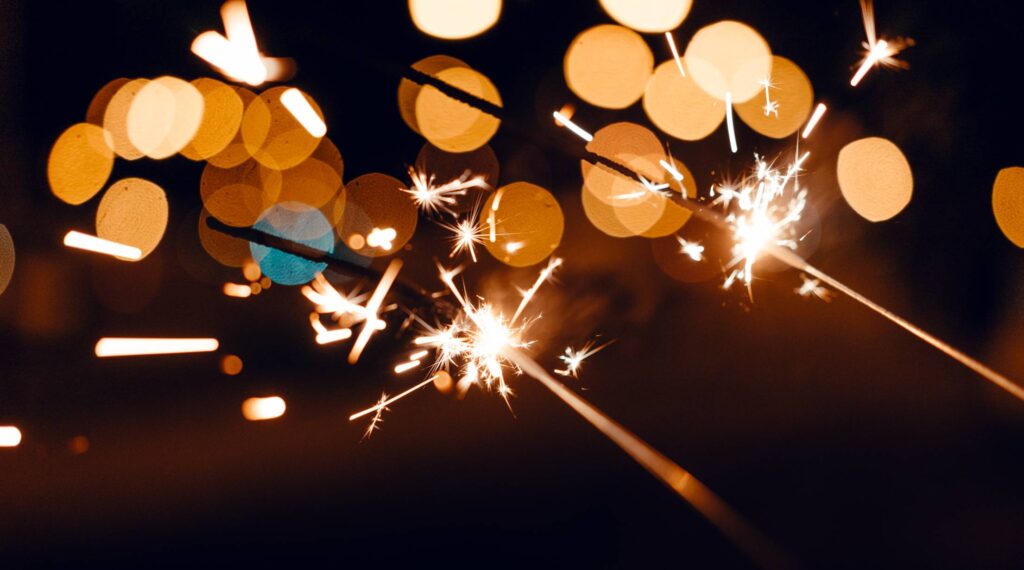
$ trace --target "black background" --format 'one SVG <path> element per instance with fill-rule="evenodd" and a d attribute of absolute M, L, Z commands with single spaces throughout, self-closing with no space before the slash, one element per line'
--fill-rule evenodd
<path fill-rule="evenodd" d="M 516 379 L 513 417 L 496 396 L 474 391 L 463 402 L 426 391 L 393 407 L 376 437 L 360 444 L 363 423 L 348 423 L 347 415 L 411 380 L 389 374 L 405 343 L 382 334 L 356 367 L 345 365 L 346 346 L 322 349 L 311 343 L 306 304 L 295 289 L 277 287 L 243 302 L 219 294 L 225 275 L 186 260 L 194 245 L 200 166 L 179 157 L 160 162 L 117 163 L 112 179 L 137 174 L 161 184 L 170 196 L 171 225 L 158 251 L 142 263 L 127 265 L 65 250 L 59 240 L 69 228 L 91 230 L 96 200 L 74 208 L 51 197 L 44 177 L 48 149 L 62 130 L 82 119 L 93 93 L 114 77 L 216 76 L 188 50 L 196 33 L 221 27 L 216 2 L 3 2 L 0 9 L 0 220 L 12 231 L 19 256 L 13 284 L 0 299 L 0 422 L 19 425 L 26 437 L 20 448 L 0 450 L 0 556 L 18 565 L 175 565 L 184 563 L 361 565 L 743 567 L 751 563 L 710 525 L 536 383 Z M 579 387 L 583 395 L 688 469 L 797 559 L 810 566 L 1012 567 L 1024 565 L 1024 405 L 847 298 L 825 304 L 792 295 L 800 279 L 792 272 L 761 274 L 752 304 L 739 291 L 722 292 L 718 282 L 679 284 L 657 270 L 645 239 L 610 239 L 590 226 L 579 206 L 578 142 L 550 122 L 550 111 L 575 101 L 578 121 L 592 128 L 619 120 L 647 121 L 638 106 L 616 113 L 577 102 L 560 77 L 563 54 L 575 33 L 608 19 L 595 2 L 508 0 L 498 25 L 481 37 L 452 43 L 426 37 L 413 28 L 404 2 L 251 1 L 250 10 L 263 51 L 298 60 L 297 84 L 318 100 L 346 164 L 346 179 L 375 170 L 401 177 L 424 142 L 398 118 L 394 69 L 439 52 L 459 57 L 490 77 L 501 91 L 507 118 L 492 144 L 502 164 L 501 183 L 527 179 L 553 190 L 566 214 L 565 271 L 542 297 L 537 358 L 550 367 L 563 346 L 600 334 L 619 341 L 586 363 Z M 698 0 L 676 37 L 682 44 L 701 26 L 728 17 L 759 29 L 775 51 L 801 64 L 830 110 L 815 136 L 807 180 L 822 223 L 813 263 L 1011 376 L 1024 377 L 1024 256 L 998 232 L 990 207 L 991 184 L 999 168 L 1024 163 L 1020 78 L 1024 5 L 1014 2 L 879 2 L 879 34 L 913 36 L 909 72 L 872 71 L 857 90 L 847 85 L 864 36 L 857 2 Z M 848 141 L 871 135 L 889 137 L 904 150 L 915 172 L 915 197 L 908 208 L 889 223 L 866 223 L 844 204 L 834 181 L 835 154 Z M 101 335 L 214 336 L 246 362 L 240 377 L 222 376 L 216 355 L 101 361 L 92 356 L 93 342 Z M 723 128 L 701 143 L 671 143 L 705 189 L 721 175 L 742 172 L 754 153 L 783 153 L 793 141 L 769 141 L 740 125 L 740 154 L 730 156 Z M 428 283 L 443 234 L 424 223 L 407 253 L 405 276 Z M 273 393 L 288 399 L 288 414 L 274 422 L 245 423 L 238 410 L 244 397 Z M 535 273 L 485 261 L 468 272 L 482 286 L 526 285 Z M 67 443 L 78 434 L 90 439 L 89 452 L 73 455 Z M 650 35 L 657 61 L 671 57 L 661 36 Z"/>

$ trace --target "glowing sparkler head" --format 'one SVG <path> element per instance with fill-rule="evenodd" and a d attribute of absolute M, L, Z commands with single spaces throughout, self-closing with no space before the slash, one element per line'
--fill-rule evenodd
<path fill-rule="evenodd" d="M 437 214 L 441 212 L 453 214 L 452 208 L 457 204 L 457 198 L 466 195 L 469 190 L 475 188 L 485 190 L 490 188 L 482 175 L 473 175 L 468 169 L 460 177 L 441 185 L 436 185 L 434 175 L 429 175 L 410 166 L 409 174 L 412 184 L 410 188 L 402 189 L 405 193 L 409 194 L 417 207 L 426 214 Z"/>
<path fill-rule="evenodd" d="M 737 280 L 744 282 L 750 292 L 754 265 L 762 253 L 771 248 L 796 249 L 796 224 L 800 219 L 806 204 L 806 190 L 799 188 L 798 174 L 809 153 L 804 154 L 787 167 L 784 173 L 757 155 L 754 173 L 734 187 L 728 186 L 718 187 L 714 205 L 720 205 L 727 210 L 726 222 L 730 225 L 734 240 L 733 257 L 726 267 L 731 270 L 722 286 L 727 289 Z"/>

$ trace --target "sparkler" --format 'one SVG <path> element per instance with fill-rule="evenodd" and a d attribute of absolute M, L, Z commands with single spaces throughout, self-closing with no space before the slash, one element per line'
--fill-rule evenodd
<path fill-rule="evenodd" d="M 900 38 L 892 40 L 877 39 L 876 35 L 873 5 L 873 0 L 861 0 L 860 3 L 867 41 L 862 44 L 866 51 L 859 67 L 850 81 L 851 86 L 856 87 L 872 67 L 879 66 L 894 68 L 907 68 L 908 64 L 895 58 L 898 53 L 907 47 L 914 45 L 913 40 Z"/>
<path fill-rule="evenodd" d="M 417 170 L 413 167 L 409 167 L 408 172 L 413 187 L 401 190 L 411 195 L 414 202 L 425 214 L 437 214 L 441 212 L 453 213 L 451 208 L 457 204 L 457 198 L 466 195 L 469 190 L 475 188 L 485 190 L 490 188 L 483 176 L 479 175 L 473 175 L 468 169 L 458 178 L 441 185 L 435 185 L 435 177 Z"/>

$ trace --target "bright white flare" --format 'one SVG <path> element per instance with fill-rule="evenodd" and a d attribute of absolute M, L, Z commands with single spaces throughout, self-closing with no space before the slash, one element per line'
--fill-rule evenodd
<path fill-rule="evenodd" d="M 827 110 L 825 103 L 818 103 L 807 123 L 802 133 L 801 138 L 805 139 L 808 138 Z"/>
<path fill-rule="evenodd" d="M 914 40 L 907 38 L 899 38 L 892 40 L 877 39 L 872 0 L 861 0 L 860 3 L 867 41 L 862 44 L 865 49 L 864 56 L 859 67 L 850 81 L 851 86 L 856 87 L 872 67 L 878 66 L 907 69 L 908 64 L 895 58 L 898 53 L 907 47 L 914 45 Z"/>
<path fill-rule="evenodd" d="M 282 93 L 280 99 L 282 104 L 303 127 L 315 138 L 321 138 L 326 135 L 327 130 L 327 126 L 309 102 L 301 91 L 295 88 L 289 88 Z"/>
<path fill-rule="evenodd" d="M 473 175 L 468 169 L 458 178 L 441 185 L 435 185 L 435 176 L 423 173 L 410 166 L 408 171 L 413 187 L 401 190 L 411 195 L 414 202 L 425 214 L 436 214 L 440 212 L 453 213 L 452 209 L 457 203 L 457 197 L 465 196 L 470 189 L 477 189 L 486 190 L 490 188 L 482 175 Z"/>
<path fill-rule="evenodd" d="M 696 262 L 701 262 L 704 258 L 703 254 L 705 250 L 704 246 L 698 242 L 693 241 L 689 241 L 681 237 L 676 237 L 681 247 L 680 252 Z"/>
<path fill-rule="evenodd" d="M 218 349 L 219 343 L 216 339 L 210 338 L 112 338 L 106 337 L 100 339 L 95 346 L 95 353 L 98 358 L 113 357 L 211 352 Z"/>
<path fill-rule="evenodd" d="M 69 231 L 65 236 L 63 242 L 65 246 L 107 255 L 125 260 L 138 261 L 143 254 L 139 248 L 118 243 L 75 231 Z"/>
<path fill-rule="evenodd" d="M 554 111 L 553 116 L 557 125 L 566 127 L 572 132 L 588 143 L 593 141 L 593 135 L 588 132 L 573 122 L 566 116 L 559 111 Z"/>
<path fill-rule="evenodd" d="M 22 442 L 22 434 L 19 428 L 15 426 L 0 426 L 0 447 L 17 447 Z"/>

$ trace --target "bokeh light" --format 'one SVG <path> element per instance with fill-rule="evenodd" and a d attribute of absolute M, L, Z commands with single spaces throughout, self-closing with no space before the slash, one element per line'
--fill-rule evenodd
<path fill-rule="evenodd" d="M 766 100 L 763 88 L 761 94 L 735 106 L 738 115 L 750 128 L 763 135 L 771 138 L 780 139 L 787 137 L 798 131 L 810 115 L 814 100 L 813 89 L 809 79 L 800 67 L 788 59 L 773 55 L 768 96 L 776 106 L 773 112 L 765 113 Z"/>
<path fill-rule="evenodd" d="M 282 416 L 286 410 L 286 403 L 281 397 L 275 396 L 268 397 L 259 397 L 246 399 L 242 405 L 242 413 L 244 418 L 250 421 L 258 421 L 274 419 Z"/>
<path fill-rule="evenodd" d="M 399 180 L 384 173 L 368 173 L 349 181 L 344 188 L 347 198 L 338 235 L 352 251 L 360 255 L 371 257 L 379 257 L 392 253 L 406 244 L 415 232 L 418 221 L 418 213 L 412 200 L 402 189 L 406 186 Z M 395 232 L 389 241 L 378 242 L 368 239 L 375 229 L 378 235 L 389 230 Z"/>
<path fill-rule="evenodd" d="M 564 230 L 564 217 L 560 206 L 552 194 L 542 187 L 526 182 L 514 182 L 500 188 L 489 196 L 482 210 L 482 222 L 487 223 L 493 218 L 494 236 L 493 242 L 488 234 L 484 239 L 484 247 L 499 261 L 514 267 L 524 267 L 536 264 L 547 258 L 560 244 Z"/>
<path fill-rule="evenodd" d="M 745 102 L 758 94 L 761 89 L 761 81 L 770 76 L 772 60 L 769 45 L 759 33 L 745 24 L 727 20 L 706 26 L 697 31 L 689 43 L 683 56 L 688 74 L 704 91 L 724 102 L 730 93 L 734 103 Z"/>
<path fill-rule="evenodd" d="M 141 252 L 141 259 L 149 255 L 159 244 L 166 230 L 169 215 L 167 199 L 164 190 L 152 182 L 139 178 L 125 178 L 114 183 L 105 193 L 97 209 L 96 220 L 97 236 L 103 239 L 138 248 Z"/>
<path fill-rule="evenodd" d="M 692 0 L 600 0 L 601 5 L 611 18 L 625 26 L 641 32 L 654 33 L 666 32 L 677 28 L 688 14 L 692 4 Z"/>
<path fill-rule="evenodd" d="M 128 117 L 132 103 L 139 92 L 149 83 L 149 79 L 139 78 L 127 82 L 121 85 L 110 99 L 104 111 L 103 126 L 111 135 L 111 147 L 118 156 L 127 160 L 134 160 L 144 157 L 143 153 L 133 145 L 129 137 L 128 128 Z"/>
<path fill-rule="evenodd" d="M 910 165 L 900 149 L 889 140 L 877 137 L 869 137 L 849 143 L 839 153 L 837 165 L 837 178 L 843 197 L 853 210 L 869 221 L 877 222 L 890 219 L 902 211 L 910 202 L 913 190 L 913 177 Z"/>
<path fill-rule="evenodd" d="M 223 356 L 220 362 L 220 369 L 223 374 L 230 376 L 234 376 L 240 374 L 243 369 L 243 362 L 241 358 L 233 354 L 228 354 Z"/>
<path fill-rule="evenodd" d="M 307 205 L 292 202 L 277 204 L 269 208 L 259 219 L 254 227 L 259 231 L 296 242 L 325 253 L 331 253 L 334 248 L 334 233 L 332 227 L 320 211 Z M 317 274 L 326 269 L 327 263 L 311 261 L 283 251 L 251 242 L 250 247 L 252 259 L 259 263 L 261 271 L 275 283 L 282 285 L 299 285 L 307 283 Z"/>
<path fill-rule="evenodd" d="M 12 236 L 7 228 L 4 224 L 0 224 L 0 295 L 2 295 L 9 285 L 13 277 L 16 260 L 15 248 Z"/>
<path fill-rule="evenodd" d="M 183 156 L 196 161 L 209 159 L 224 151 L 232 141 L 236 140 L 246 104 L 235 88 L 222 82 L 208 78 L 200 78 L 192 81 L 192 84 L 202 96 L 204 101 L 202 119 L 192 140 L 179 151 Z"/>
<path fill-rule="evenodd" d="M 695 141 L 705 138 L 717 129 L 725 118 L 726 111 L 724 103 L 710 95 L 694 82 L 690 75 L 683 77 L 672 60 L 661 63 L 655 70 L 644 92 L 643 107 L 648 117 L 659 129 L 673 137 L 688 141 Z"/>
<path fill-rule="evenodd" d="M 1007 239 L 1019 247 L 1024 248 L 1024 167 L 1008 167 L 999 171 L 993 185 L 992 194 L 992 207 L 998 226 Z"/>
<path fill-rule="evenodd" d="M 415 100 L 415 115 L 420 134 L 438 148 L 457 153 L 473 151 L 487 143 L 497 131 L 500 125 L 500 119 L 472 106 L 452 98 L 430 85 L 426 85 L 420 91 Z M 473 69 L 455 66 L 438 71 L 434 77 L 464 92 L 494 104 L 500 107 L 502 103 L 498 90 L 486 76 Z"/>
<path fill-rule="evenodd" d="M 163 76 L 145 84 L 131 101 L 127 116 L 127 133 L 130 144 L 148 157 L 154 159 L 164 159 L 176 154 L 192 140 L 198 130 L 204 114 L 204 97 L 195 86 L 178 78 Z"/>
<path fill-rule="evenodd" d="M 101 127 L 87 123 L 77 123 L 63 132 L 52 147 L 47 164 L 47 176 L 51 190 L 56 197 L 69 204 L 78 205 L 87 201 L 97 194 L 105 185 L 112 171 L 114 163 L 111 135 Z"/>
<path fill-rule="evenodd" d="M 319 144 L 320 138 L 312 135 L 282 103 L 281 96 L 289 87 L 277 86 L 263 92 L 249 104 L 244 113 L 240 130 L 246 149 L 253 158 L 266 167 L 281 170 L 294 167 L 310 156 Z M 303 93 L 307 101 L 322 122 L 323 115 L 318 105 L 308 94 Z"/>
<path fill-rule="evenodd" d="M 438 38 L 453 40 L 469 38 L 481 34 L 493 26 L 499 19 L 502 7 L 502 0 L 409 0 L 409 11 L 414 24 L 418 29 L 427 34 Z"/>
<path fill-rule="evenodd" d="M 575 94 L 588 103 L 608 109 L 624 109 L 639 100 L 652 73 L 654 58 L 649 46 L 639 34 L 625 27 L 613 25 L 600 25 L 585 30 L 574 38 L 565 55 L 563 67 L 566 83 Z"/>
<path fill-rule="evenodd" d="M 0 428 L 0 447 L 7 447 L 7 448 L 19 446 L 22 440 L 22 433 L 18 427 L 9 425 L 2 425 Z"/>

